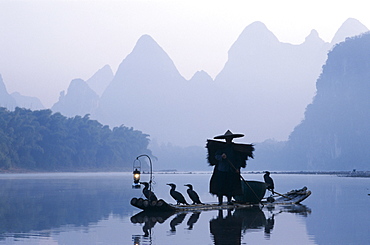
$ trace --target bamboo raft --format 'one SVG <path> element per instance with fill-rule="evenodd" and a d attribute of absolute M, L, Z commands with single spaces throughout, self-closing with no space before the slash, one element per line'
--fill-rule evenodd
<path fill-rule="evenodd" d="M 266 199 L 266 201 L 262 201 L 258 203 L 242 203 L 234 202 L 232 206 L 225 203 L 221 205 L 219 205 L 216 203 L 201 204 L 189 205 L 177 205 L 168 203 L 161 199 L 157 201 L 150 202 L 149 200 L 141 198 L 132 198 L 130 202 L 131 205 L 145 211 L 152 212 L 171 212 L 169 213 L 183 212 L 215 210 L 226 209 L 231 209 L 248 208 L 257 207 L 263 205 L 279 205 L 298 204 L 307 198 L 311 195 L 311 191 L 307 190 L 307 187 L 303 187 L 302 189 L 297 190 L 293 190 L 284 194 L 279 194 L 279 197 L 275 200 L 271 202 L 271 198 L 269 203 Z"/>
<path fill-rule="evenodd" d="M 307 187 L 303 187 L 302 189 L 295 190 L 291 190 L 291 191 L 284 194 L 278 194 L 279 197 L 272 202 L 268 202 L 268 201 L 262 203 L 267 204 L 276 204 L 280 205 L 291 204 L 299 204 L 311 195 L 311 191 L 308 190 Z"/>

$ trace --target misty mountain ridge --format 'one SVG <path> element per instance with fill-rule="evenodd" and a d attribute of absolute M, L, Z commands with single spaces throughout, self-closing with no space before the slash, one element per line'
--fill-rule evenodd
<path fill-rule="evenodd" d="M 368 163 L 370 156 L 368 149 L 370 145 L 370 129 L 369 125 L 370 117 L 370 71 L 369 67 L 370 61 L 370 32 L 362 35 L 346 39 L 346 41 L 338 44 L 328 53 L 328 58 L 321 74 L 316 83 L 317 92 L 312 102 L 306 107 L 304 120 L 292 131 L 287 142 L 266 141 L 256 146 L 255 163 L 260 167 L 254 169 L 287 170 L 367 170 L 369 167 Z"/>
<path fill-rule="evenodd" d="M 89 85 L 89 86 L 97 95 L 101 96 L 102 94 L 105 90 L 112 80 L 114 76 L 113 72 L 110 66 L 108 65 L 106 65 L 100 69 L 90 78 L 85 82 Z"/>
<path fill-rule="evenodd" d="M 172 142 L 178 145 L 186 145 L 203 144 L 205 139 L 230 128 L 235 131 L 244 132 L 248 135 L 248 139 L 253 142 L 260 142 L 268 138 L 274 138 L 280 140 L 286 139 L 295 126 L 302 120 L 305 107 L 311 102 L 316 90 L 314 84 L 321 71 L 321 67 L 325 61 L 327 52 L 331 46 L 323 41 L 314 30 L 307 37 L 304 43 L 297 45 L 279 42 L 275 35 L 261 22 L 255 22 L 245 28 L 229 51 L 229 58 L 224 68 L 212 83 L 210 76 L 204 75 L 205 82 L 197 73 L 188 81 L 182 77 L 171 59 L 163 49 L 148 35 L 143 35 L 137 42 L 133 50 L 121 63 L 112 81 L 100 98 L 97 113 L 91 115 L 101 122 L 116 126 L 122 124 L 140 129 L 162 142 Z"/>
<path fill-rule="evenodd" d="M 66 95 L 64 91 L 60 92 L 60 97 L 58 102 L 53 105 L 51 109 L 55 112 L 59 112 L 66 116 L 71 117 L 78 115 L 94 114 L 96 109 L 98 105 L 99 97 L 89 86 L 86 82 L 81 79 L 75 79 L 71 81 Z"/>
<path fill-rule="evenodd" d="M 1 73 L 0 76 L 0 106 L 12 109 L 14 109 L 16 106 L 17 105 L 15 99 L 8 93 L 5 85 L 2 78 Z"/>
<path fill-rule="evenodd" d="M 368 169 L 370 140 L 370 129 L 369 125 L 370 119 L 370 71 L 369 67 L 370 61 L 370 32 L 353 38 L 347 38 L 345 42 L 336 45 L 330 53 L 316 84 L 317 92 L 312 103 L 306 107 L 305 119 L 295 128 L 282 152 L 283 166 L 287 169 L 305 169 L 309 170 L 316 169 L 328 170 L 361 169 Z"/>
<path fill-rule="evenodd" d="M 162 77 L 171 80 L 171 78 L 178 80 L 185 80 L 180 74 L 174 64 L 174 63 L 165 51 L 157 44 L 153 38 L 148 35 L 142 35 L 138 40 L 132 52 L 123 60 L 118 69 L 112 84 L 116 84 L 121 78 L 130 79 L 136 79 L 136 76 L 140 75 L 141 77 L 145 79 L 149 82 L 151 75 L 158 77 Z M 145 71 L 146 73 L 137 74 L 140 71 Z M 171 83 L 167 80 L 161 81 Z M 135 75 L 135 77 L 130 77 L 130 75 Z M 107 89 L 110 90 L 109 86 Z"/>
<path fill-rule="evenodd" d="M 356 19 L 352 18 L 348 18 L 341 26 L 335 34 L 331 42 L 331 46 L 341 42 L 345 41 L 346 38 L 349 37 L 355 36 L 369 31 L 369 29 L 359 21 Z"/>
<path fill-rule="evenodd" d="M 228 60 L 224 67 L 215 79 L 215 83 L 224 91 L 228 91 L 234 98 L 230 105 L 235 104 L 244 105 L 248 108 L 245 112 L 250 120 L 233 121 L 232 128 L 237 128 L 243 132 L 250 132 L 250 138 L 258 142 L 271 138 L 285 140 L 296 125 L 302 120 L 305 107 L 310 103 L 315 93 L 314 82 L 321 72 L 321 67 L 326 58 L 326 52 L 330 48 L 330 44 L 324 42 L 313 29 L 303 44 L 296 45 L 280 42 L 274 34 L 261 22 L 256 22 L 245 28 L 228 52 Z M 236 111 L 230 111 L 227 117 L 231 118 Z M 254 38 L 254 32 L 258 38 Z"/>
<path fill-rule="evenodd" d="M 212 103 L 208 98 L 212 92 L 215 96 L 217 93 L 210 82 L 210 77 L 205 73 L 201 72 L 199 76 L 206 77 L 207 81 L 188 81 L 183 78 L 168 55 L 151 37 L 145 35 L 138 40 L 133 50 L 121 63 L 114 78 L 111 83 L 103 94 L 100 101 L 97 119 L 105 123 L 112 125 L 119 125 L 123 123 L 127 126 L 139 128 L 145 132 L 150 132 L 152 138 L 164 139 L 168 142 L 180 142 L 190 144 L 195 141 L 190 132 L 199 127 L 194 122 L 194 118 L 198 118 L 204 115 L 203 111 L 212 108 Z"/>
<path fill-rule="evenodd" d="M 199 71 L 197 71 L 192 77 L 189 81 L 191 83 L 212 83 L 213 81 L 212 77 L 206 72 L 203 70 Z"/>
<path fill-rule="evenodd" d="M 198 157 L 192 155 L 192 161 L 198 159 L 197 163 L 187 162 L 186 166 L 192 169 L 204 168 L 198 163 L 203 162 L 206 169 L 205 157 L 203 153 L 206 139 L 230 129 L 234 132 L 241 132 L 247 136 L 240 141 L 259 142 L 271 138 L 283 141 L 303 119 L 306 106 L 311 103 L 316 91 L 315 84 L 332 44 L 324 42 L 313 29 L 302 44 L 296 45 L 280 42 L 272 32 L 261 22 L 255 22 L 246 27 L 229 50 L 229 57 L 224 67 L 214 80 L 204 71 L 197 72 L 189 81 L 183 78 L 166 52 L 148 35 L 143 35 L 137 42 L 133 50 L 121 63 L 115 75 L 100 97 L 97 92 L 93 91 L 88 83 L 81 80 L 73 80 L 66 94 L 62 93 L 60 99 L 54 106 L 60 111 L 71 111 L 75 113 L 87 114 L 103 123 L 113 126 L 123 125 L 133 127 L 151 135 L 152 142 L 171 142 L 178 146 L 201 145 L 202 150 L 191 150 L 190 154 L 199 154 Z M 364 30 L 362 23 L 349 19 L 341 27 L 335 36 L 338 40 L 346 37 L 346 30 Z M 161 161 L 161 169 L 174 168 L 173 161 Z M 166 152 L 153 152 L 154 155 L 172 154 L 167 150 L 174 147 L 156 147 L 157 151 L 165 148 Z M 109 70 L 102 79 L 96 79 L 96 84 L 101 80 L 109 81 Z M 185 164 L 182 159 L 178 159 L 176 166 Z M 353 29 L 347 28 L 353 24 Z"/>
<path fill-rule="evenodd" d="M 39 110 L 44 109 L 44 107 L 40 100 L 36 97 L 27 96 L 21 95 L 21 94 L 17 92 L 12 92 L 11 95 L 15 100 L 18 107 L 24 108 L 28 108 L 32 110 Z"/>
<path fill-rule="evenodd" d="M 72 117 L 78 115 L 95 114 L 98 107 L 99 100 L 101 95 L 105 90 L 112 80 L 114 76 L 110 66 L 106 65 L 100 69 L 90 78 L 86 82 L 81 79 L 76 79 L 72 80 L 68 88 L 67 93 L 63 90 L 60 94 L 59 100 L 53 105 L 51 109 L 55 112 L 59 112 L 67 116 Z"/>
<path fill-rule="evenodd" d="M 33 110 L 37 110 L 45 108 L 44 107 L 39 99 L 35 97 L 21 95 L 20 93 L 16 92 L 9 94 L 3 81 L 1 74 L 0 75 L 0 107 L 4 107 L 10 109 L 8 110 L 13 110 L 17 107 L 28 108 Z"/>

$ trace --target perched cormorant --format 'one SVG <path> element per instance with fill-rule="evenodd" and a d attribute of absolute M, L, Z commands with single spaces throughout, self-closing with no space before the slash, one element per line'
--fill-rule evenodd
<path fill-rule="evenodd" d="M 188 204 L 185 199 L 183 195 L 179 192 L 174 189 L 176 189 L 176 185 L 172 183 L 168 184 L 167 185 L 171 186 L 170 195 L 177 201 L 177 205 L 182 204 L 180 203 L 184 204 L 188 205 Z"/>
<path fill-rule="evenodd" d="M 273 180 L 270 176 L 270 172 L 268 171 L 266 171 L 264 175 L 264 180 L 266 184 L 267 189 L 271 191 L 273 194 L 274 192 L 274 184 Z"/>
<path fill-rule="evenodd" d="M 155 194 L 150 190 L 149 189 L 149 183 L 145 182 L 141 182 L 139 183 L 145 186 L 142 192 L 143 192 L 144 196 L 150 201 L 157 201 L 157 198 Z"/>
<path fill-rule="evenodd" d="M 190 198 L 193 202 L 193 206 L 195 204 L 203 204 L 200 200 L 198 194 L 193 190 L 193 186 L 190 184 L 185 184 L 187 185 L 183 185 L 189 187 L 189 189 L 187 189 L 187 192 Z"/>

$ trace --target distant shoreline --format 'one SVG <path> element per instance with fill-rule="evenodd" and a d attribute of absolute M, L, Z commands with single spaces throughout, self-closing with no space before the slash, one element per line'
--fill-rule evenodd
<path fill-rule="evenodd" d="M 88 169 L 72 171 L 35 171 L 24 169 L 14 169 L 6 170 L 0 169 L 0 175 L 7 174 L 55 174 L 59 173 L 62 174 L 89 173 L 131 173 L 131 171 L 116 170 L 108 169 L 104 170 L 100 169 Z M 370 177 L 370 171 L 269 171 L 273 174 L 289 174 L 312 175 L 336 175 L 342 177 Z M 211 171 L 179 171 L 174 169 L 172 170 L 166 170 L 154 171 L 155 174 L 211 174 Z M 264 171 L 242 171 L 242 174 L 264 174 Z M 143 170 L 142 174 L 150 174 Z"/>
<path fill-rule="evenodd" d="M 294 174 L 313 175 L 336 175 L 342 177 L 370 177 L 370 171 L 270 171 L 271 173 L 276 174 Z M 261 171 L 252 171 L 247 173 L 251 174 L 262 174 L 265 172 Z"/>

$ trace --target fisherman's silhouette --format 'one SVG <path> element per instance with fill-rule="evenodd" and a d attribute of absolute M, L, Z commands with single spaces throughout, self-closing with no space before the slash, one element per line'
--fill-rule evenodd
<path fill-rule="evenodd" d="M 236 209 L 233 214 L 231 208 L 227 212 L 227 216 L 223 218 L 223 211 L 219 209 L 218 218 L 210 220 L 210 231 L 213 236 L 215 245 L 240 245 L 242 236 L 247 230 L 251 229 L 255 230 L 258 229 L 262 229 L 266 224 L 266 218 L 264 214 L 261 209 L 257 208 L 248 208 L 244 209 Z"/>
<path fill-rule="evenodd" d="M 237 245 L 241 244 L 242 219 L 232 216 L 231 209 L 227 209 L 227 216 L 223 218 L 223 210 L 219 210 L 217 218 L 210 221 L 210 231 L 213 236 L 214 242 L 215 245 Z"/>

